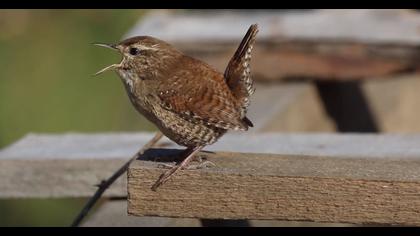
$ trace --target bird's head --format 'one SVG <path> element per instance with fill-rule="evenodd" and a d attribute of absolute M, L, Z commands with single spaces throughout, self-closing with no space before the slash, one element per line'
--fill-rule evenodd
<path fill-rule="evenodd" d="M 113 64 L 104 68 L 96 73 L 95 76 L 109 70 L 115 70 L 120 73 L 131 73 L 139 76 L 143 76 L 146 78 L 163 70 L 177 60 L 177 57 L 183 55 L 169 44 L 159 39 L 148 36 L 138 36 L 124 40 L 117 44 L 109 44 L 95 43 L 94 45 L 105 47 L 118 51 L 122 56 L 122 61 L 118 64 Z"/>

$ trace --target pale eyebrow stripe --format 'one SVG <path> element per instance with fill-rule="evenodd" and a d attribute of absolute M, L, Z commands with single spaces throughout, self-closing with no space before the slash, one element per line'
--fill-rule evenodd
<path fill-rule="evenodd" d="M 158 50 L 157 44 L 156 44 L 154 45 L 153 45 L 150 47 L 142 45 L 139 45 L 138 48 L 142 50 Z"/>

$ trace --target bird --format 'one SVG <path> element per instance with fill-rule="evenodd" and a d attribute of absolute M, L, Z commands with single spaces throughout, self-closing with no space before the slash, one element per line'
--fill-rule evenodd
<path fill-rule="evenodd" d="M 250 26 L 223 73 L 218 71 L 206 63 L 183 53 L 167 42 L 151 36 L 137 36 L 126 39 L 116 44 L 95 43 L 95 45 L 117 50 L 122 56 L 120 63 L 108 66 L 97 72 L 97 75 L 109 70 L 115 70 L 124 85 L 130 101 L 137 111 L 154 124 L 167 137 L 179 145 L 187 147 L 182 154 L 181 161 L 162 174 L 151 188 L 154 191 L 178 171 L 187 167 L 197 153 L 205 147 L 214 143 L 229 130 L 246 131 L 254 125 L 246 115 L 250 104 L 250 98 L 255 90 L 250 68 L 251 55 L 256 36 L 259 30 L 257 23 Z"/>

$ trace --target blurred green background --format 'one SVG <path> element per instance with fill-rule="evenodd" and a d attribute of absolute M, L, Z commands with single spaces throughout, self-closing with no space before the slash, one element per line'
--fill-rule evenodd
<path fill-rule="evenodd" d="M 7 146 L 30 132 L 47 133 L 74 132 L 97 132 L 154 130 L 155 128 L 131 107 L 122 85 L 115 73 L 109 72 L 97 77 L 91 75 L 105 66 L 120 61 L 119 55 L 109 50 L 93 46 L 92 43 L 97 42 L 111 43 L 121 40 L 124 35 L 144 14 L 146 10 L 0 10 L 0 148 Z M 26 200 L 0 200 L 0 226 L 68 226 L 84 204 L 85 199 L 34 199 Z"/>

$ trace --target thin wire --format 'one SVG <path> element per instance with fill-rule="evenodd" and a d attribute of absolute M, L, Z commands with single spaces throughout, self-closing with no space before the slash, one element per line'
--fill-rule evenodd
<path fill-rule="evenodd" d="M 159 132 L 147 143 L 130 159 L 114 173 L 111 177 L 106 180 L 104 180 L 98 185 L 98 189 L 95 193 L 89 200 L 81 211 L 75 219 L 71 225 L 71 227 L 75 227 L 79 226 L 82 221 L 94 205 L 100 198 L 109 186 L 117 180 L 120 176 L 126 172 L 130 164 L 144 154 L 145 151 L 150 148 L 154 145 L 162 138 L 163 134 Z"/>

